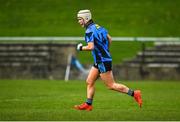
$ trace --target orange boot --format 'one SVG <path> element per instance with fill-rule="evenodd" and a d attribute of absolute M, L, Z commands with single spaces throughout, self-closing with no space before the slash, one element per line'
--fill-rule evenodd
<path fill-rule="evenodd" d="M 80 105 L 75 105 L 74 108 L 78 110 L 84 110 L 91 111 L 93 107 L 91 106 L 93 105 L 88 105 L 86 102 Z"/>
<path fill-rule="evenodd" d="M 139 90 L 135 90 L 134 93 L 134 98 L 139 105 L 141 109 L 142 106 L 142 104 L 141 91 Z"/>

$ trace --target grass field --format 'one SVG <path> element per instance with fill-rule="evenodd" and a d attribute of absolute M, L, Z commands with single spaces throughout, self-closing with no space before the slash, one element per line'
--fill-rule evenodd
<path fill-rule="evenodd" d="M 110 2 L 107 0 L 89 0 L 91 1 L 77 0 L 73 1 L 67 0 L 0 0 L 0 36 L 84 36 L 84 29 L 81 28 L 77 22 L 76 17 L 77 11 L 81 9 L 90 9 L 93 14 L 93 19 L 99 24 L 107 28 L 112 36 L 176 36 L 180 36 L 180 18 L 179 14 L 180 8 L 180 1 L 178 0 L 160 0 L 140 0 L 136 1 L 132 0 L 114 0 Z"/>
<path fill-rule="evenodd" d="M 158 82 L 153 81 L 141 82 L 122 82 L 133 89 L 142 89 L 144 104 L 142 109 L 139 108 L 132 98 L 126 95 L 116 92 L 107 90 L 105 86 L 101 81 L 97 81 L 96 88 L 96 93 L 94 101 L 94 110 L 90 112 L 84 111 L 77 111 L 73 109 L 73 106 L 80 103 L 84 101 L 86 97 L 86 90 L 84 81 L 72 81 L 68 82 L 60 81 L 38 80 L 0 80 L 0 120 L 65 120 L 107 120 L 171 120 L 180 120 L 180 82 L 174 82 L 170 81 Z"/>

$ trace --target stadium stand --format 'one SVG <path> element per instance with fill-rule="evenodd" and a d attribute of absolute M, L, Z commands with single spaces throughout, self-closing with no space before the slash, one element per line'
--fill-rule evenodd
<path fill-rule="evenodd" d="M 120 75 L 125 79 L 159 79 L 157 80 L 166 79 L 166 80 L 171 79 L 178 80 L 180 77 L 180 43 L 178 42 L 155 42 L 155 47 L 146 49 L 144 44 L 141 52 L 138 52 L 136 56 L 133 59 L 129 60 L 129 59 L 124 61 L 123 65 L 120 66 L 121 72 L 119 72 L 116 76 Z M 123 73 L 124 75 L 124 76 L 122 75 Z"/>
<path fill-rule="evenodd" d="M 178 67 L 180 63 L 180 43 L 167 43 L 159 42 L 155 42 L 155 48 L 151 49 L 146 49 L 143 51 L 138 53 L 136 57 L 131 61 L 127 63 L 132 64 L 139 64 L 143 63 L 149 66 L 161 66 L 159 67 L 163 66 L 172 67 L 176 66 Z"/>
<path fill-rule="evenodd" d="M 75 49 L 75 44 L 63 44 L 43 43 L 30 43 L 0 43 L 0 77 L 3 78 L 15 78 L 19 79 L 28 78 L 50 78 L 48 77 L 55 78 L 64 78 L 66 63 L 67 65 L 67 57 L 70 52 L 76 52 Z"/>

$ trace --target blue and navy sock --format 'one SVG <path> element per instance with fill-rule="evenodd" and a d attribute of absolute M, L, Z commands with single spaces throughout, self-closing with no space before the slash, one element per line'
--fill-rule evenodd
<path fill-rule="evenodd" d="M 130 89 L 129 89 L 127 94 L 131 96 L 134 96 L 134 90 Z"/>
<path fill-rule="evenodd" d="M 92 105 L 93 99 L 89 98 L 87 98 L 86 102 L 88 105 Z"/>

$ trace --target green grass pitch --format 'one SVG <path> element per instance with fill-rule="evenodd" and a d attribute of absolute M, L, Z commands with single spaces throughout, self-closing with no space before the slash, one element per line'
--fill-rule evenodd
<path fill-rule="evenodd" d="M 85 111 L 79 111 L 72 109 L 75 104 L 83 103 L 86 98 L 86 85 L 84 81 L 69 81 L 69 82 L 54 80 L 53 81 L 47 80 L 0 80 L 0 120 L 40 120 L 64 120 L 75 121 L 83 120 L 81 121 L 90 120 L 104 120 L 108 121 L 115 120 L 127 120 L 131 121 L 136 120 L 180 120 L 180 82 L 165 81 L 159 82 L 151 81 L 135 82 L 131 81 L 122 83 L 134 89 L 141 89 L 144 104 L 142 109 L 139 108 L 133 99 L 127 95 L 112 91 L 108 90 L 105 86 L 101 81 L 97 81 L 96 86 L 96 92 L 94 102 L 94 110 L 89 112 Z"/>

